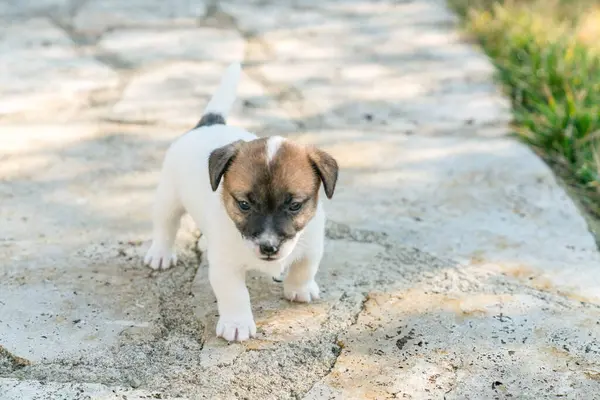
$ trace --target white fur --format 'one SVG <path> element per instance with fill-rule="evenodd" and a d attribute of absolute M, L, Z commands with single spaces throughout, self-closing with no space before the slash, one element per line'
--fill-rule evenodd
<path fill-rule="evenodd" d="M 224 73 L 217 90 L 210 100 L 206 107 L 205 106 L 204 114 L 214 113 L 222 115 L 223 117 L 227 117 L 236 99 L 236 95 L 241 73 L 241 65 L 238 63 L 232 63 L 226 70 Z"/>
<path fill-rule="evenodd" d="M 314 280 L 323 254 L 325 214 L 322 206 L 319 202 L 315 216 L 288 246 L 280 251 L 284 255 L 280 259 L 272 261 L 261 260 L 252 248 L 247 245 L 224 208 L 221 198 L 221 186 L 215 193 L 211 189 L 208 170 L 208 159 L 212 150 L 237 140 L 250 141 L 257 138 L 254 134 L 233 126 L 215 125 L 195 129 L 179 138 L 170 146 L 165 157 L 156 196 L 153 220 L 153 242 L 145 257 L 145 264 L 154 269 L 165 269 L 176 263 L 176 256 L 173 247 L 181 216 L 187 211 L 195 221 L 203 235 L 201 247 L 205 248 L 208 261 L 210 282 L 217 299 L 220 318 L 216 330 L 217 335 L 229 341 L 242 341 L 257 334 L 245 280 L 247 270 L 259 270 L 276 277 L 280 276 L 284 270 L 288 272 L 284 280 L 284 295 L 288 300 L 306 302 L 319 298 L 319 288 Z M 207 107 L 207 112 L 227 113 L 232 105 L 239 76 L 239 68 L 234 65 L 227 70 L 219 89 Z"/>
<path fill-rule="evenodd" d="M 270 164 L 281 147 L 281 146 L 285 139 L 279 136 L 273 136 L 268 139 L 266 143 L 267 151 L 267 164 Z"/>

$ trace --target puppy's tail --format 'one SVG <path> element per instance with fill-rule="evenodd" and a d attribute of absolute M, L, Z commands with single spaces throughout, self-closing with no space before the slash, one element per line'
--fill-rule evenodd
<path fill-rule="evenodd" d="M 195 128 L 219 124 L 226 124 L 226 119 L 236 99 L 237 89 L 241 74 L 241 64 L 236 62 L 229 65 L 220 81 L 219 87 L 210 100 L 203 113 L 202 117 Z"/>

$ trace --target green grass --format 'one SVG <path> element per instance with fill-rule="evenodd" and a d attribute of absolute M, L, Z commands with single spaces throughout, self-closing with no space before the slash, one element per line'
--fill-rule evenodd
<path fill-rule="evenodd" d="M 535 149 L 561 176 L 574 185 L 586 208 L 599 218 L 600 210 L 600 0 L 449 0 L 454 9 L 461 15 L 467 32 L 477 39 L 497 67 L 499 79 L 504 85 L 512 101 L 515 132 Z"/>

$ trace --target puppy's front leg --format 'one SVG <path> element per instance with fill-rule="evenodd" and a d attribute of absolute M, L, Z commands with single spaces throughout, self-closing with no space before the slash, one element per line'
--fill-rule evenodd
<path fill-rule="evenodd" d="M 290 301 L 305 302 L 310 302 L 319 298 L 319 288 L 314 279 L 320 264 L 322 253 L 308 255 L 303 258 L 292 263 L 288 272 L 284 280 L 284 297 Z"/>
<path fill-rule="evenodd" d="M 245 283 L 245 272 L 242 268 L 220 263 L 216 260 L 210 260 L 211 256 L 209 251 L 209 277 L 211 285 L 217 299 L 219 318 L 216 329 L 216 333 L 218 337 L 222 337 L 228 341 L 244 341 L 256 335 L 256 327 L 251 308 L 249 293 Z"/>

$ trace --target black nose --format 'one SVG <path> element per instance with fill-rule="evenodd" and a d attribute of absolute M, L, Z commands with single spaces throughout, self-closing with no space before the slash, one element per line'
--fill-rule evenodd
<path fill-rule="evenodd" d="M 278 247 L 272 244 L 268 243 L 263 243 L 259 245 L 260 253 L 266 256 L 270 256 L 275 255 L 278 251 Z"/>

